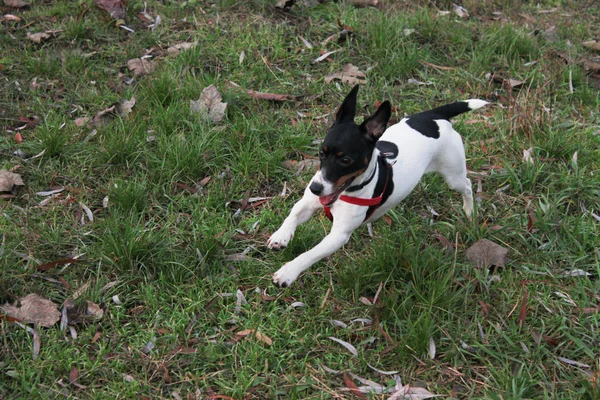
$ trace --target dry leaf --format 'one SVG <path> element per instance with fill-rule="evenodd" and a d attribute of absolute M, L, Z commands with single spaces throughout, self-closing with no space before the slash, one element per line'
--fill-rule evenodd
<path fill-rule="evenodd" d="M 344 384 L 350 391 L 352 393 L 358 398 L 361 399 L 366 400 L 366 398 L 362 392 L 361 392 L 357 386 L 352 380 L 345 372 L 343 375 Z"/>
<path fill-rule="evenodd" d="M 464 19 L 468 19 L 470 15 L 469 14 L 467 10 L 463 7 L 459 5 L 455 5 L 454 12 L 457 16 Z"/>
<path fill-rule="evenodd" d="M 436 352 L 436 347 L 434 339 L 431 336 L 429 340 L 428 353 L 428 357 L 433 360 L 434 358 L 435 360 Z"/>
<path fill-rule="evenodd" d="M 104 312 L 99 305 L 90 301 L 82 302 L 76 302 L 72 299 L 67 299 L 64 304 L 63 309 L 65 310 L 69 326 L 70 325 L 75 325 L 101 319 L 103 316 Z"/>
<path fill-rule="evenodd" d="M 294 160 L 288 160 L 283 162 L 282 165 L 286 169 L 294 171 L 299 172 L 305 169 L 308 171 L 312 171 L 316 170 L 319 166 L 320 162 L 318 159 L 305 159 L 300 161 Z"/>
<path fill-rule="evenodd" d="M 114 117 L 116 112 L 116 105 L 114 105 L 110 107 L 103 110 L 99 112 L 92 118 L 90 122 L 92 126 L 101 126 L 106 124 L 111 121 Z"/>
<path fill-rule="evenodd" d="M 496 266 L 503 267 L 507 261 L 508 249 L 505 248 L 487 239 L 481 239 L 474 244 L 465 252 L 468 259 L 474 267 L 481 268 L 492 266 Z"/>
<path fill-rule="evenodd" d="M 311 62 L 315 64 L 318 63 L 326 59 L 331 55 L 335 53 L 340 50 L 334 50 L 332 51 L 326 52 L 316 59 Z"/>
<path fill-rule="evenodd" d="M 32 34 L 28 32 L 27 33 L 27 38 L 35 43 L 39 44 L 43 41 L 51 38 L 55 36 L 57 32 L 58 33 L 62 31 L 60 30 L 48 30 L 48 31 L 37 33 Z"/>
<path fill-rule="evenodd" d="M 355 6 L 356 7 L 374 7 L 378 6 L 379 2 L 379 0 L 346 0 L 346 2 L 351 4 Z"/>
<path fill-rule="evenodd" d="M 79 371 L 77 367 L 75 366 L 73 366 L 69 374 L 69 382 L 72 384 L 77 382 L 79 375 Z"/>
<path fill-rule="evenodd" d="M 338 339 L 334 337 L 328 337 L 329 339 L 334 341 L 340 344 L 346 348 L 349 352 L 355 356 L 359 356 L 358 355 L 357 349 L 354 346 L 349 343 L 342 340 Z"/>
<path fill-rule="evenodd" d="M 256 339 L 270 346 L 273 342 L 271 338 L 264 334 L 259 331 L 256 331 Z"/>
<path fill-rule="evenodd" d="M 224 119 L 227 103 L 221 102 L 222 98 L 221 95 L 214 85 L 204 88 L 198 101 L 190 100 L 190 108 L 193 113 L 200 113 L 204 119 L 208 119 L 214 123 L 220 122 Z"/>
<path fill-rule="evenodd" d="M 525 150 L 523 150 L 523 161 L 525 162 L 533 165 L 534 164 L 533 155 L 533 147 L 530 148 Z"/>
<path fill-rule="evenodd" d="M 41 346 L 41 342 L 37 326 L 35 326 L 33 330 L 33 349 L 32 360 L 36 360 L 39 354 Z"/>
<path fill-rule="evenodd" d="M 343 83 L 348 83 L 353 85 L 358 84 L 362 84 L 366 83 L 366 74 L 361 71 L 355 66 L 349 63 L 344 65 L 341 72 L 331 74 L 325 77 L 325 82 L 330 83 L 335 80 L 339 80 Z"/>
<path fill-rule="evenodd" d="M 9 316 L 25 323 L 34 323 L 43 327 L 50 327 L 60 320 L 61 314 L 55 303 L 36 294 L 30 294 L 20 300 L 21 307 L 16 307 L 11 305 L 7 305 L 0 307 L 1 310 Z"/>
<path fill-rule="evenodd" d="M 383 375 L 395 375 L 399 373 L 401 371 L 395 370 L 391 371 L 387 371 L 379 369 L 376 368 L 369 364 L 367 364 L 368 367 L 379 373 Z"/>
<path fill-rule="evenodd" d="M 6 170 L 0 170 L 0 192 L 13 192 L 13 189 L 15 189 L 15 186 L 24 186 L 24 183 L 20 175 Z"/>
<path fill-rule="evenodd" d="M 10 14 L 6 14 L 0 18 L 0 21 L 14 21 L 18 22 L 21 21 L 21 18 L 17 16 Z"/>
<path fill-rule="evenodd" d="M 81 127 L 85 125 L 89 122 L 90 118 L 88 117 L 82 117 L 75 119 L 75 121 L 74 122 L 76 126 Z"/>
<path fill-rule="evenodd" d="M 280 94 L 260 92 L 248 89 L 247 92 L 250 97 L 261 100 L 276 101 L 297 100 L 298 96 L 286 94 Z"/>
<path fill-rule="evenodd" d="M 591 40 L 582 43 L 583 46 L 592 50 L 600 52 L 600 42 L 595 40 Z"/>
<path fill-rule="evenodd" d="M 29 6 L 30 4 L 25 2 L 21 0 L 4 0 L 4 4 L 7 6 L 15 8 L 21 8 Z"/>
<path fill-rule="evenodd" d="M 127 61 L 127 68 L 134 73 L 135 76 L 139 76 L 149 74 L 153 72 L 155 68 L 155 66 L 153 62 L 145 58 L 134 58 L 136 59 L 131 59 Z"/>
<path fill-rule="evenodd" d="M 182 50 L 187 50 L 191 48 L 195 45 L 195 43 L 187 42 L 183 42 L 174 45 L 167 48 L 167 54 L 172 55 L 176 55 L 180 54 Z"/>
<path fill-rule="evenodd" d="M 123 100 L 121 104 L 118 106 L 120 115 L 126 115 L 131 113 L 134 106 L 135 106 L 136 102 L 136 98 L 132 96 L 131 100 Z"/>
<path fill-rule="evenodd" d="M 505 83 L 512 89 L 520 87 L 527 82 L 525 81 L 511 78 L 509 79 L 504 80 L 504 84 Z"/>
<path fill-rule="evenodd" d="M 587 364 L 576 361 L 566 358 L 562 357 L 558 357 L 558 360 L 566 364 L 577 367 L 586 369 L 590 369 L 591 367 Z"/>
<path fill-rule="evenodd" d="M 125 7 L 125 3 L 121 0 L 95 0 L 96 5 L 101 9 L 107 11 L 112 18 L 117 19 L 125 19 L 126 15 Z"/>

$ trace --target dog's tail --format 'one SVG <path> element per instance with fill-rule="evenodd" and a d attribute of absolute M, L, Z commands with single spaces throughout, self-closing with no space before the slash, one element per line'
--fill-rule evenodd
<path fill-rule="evenodd" d="M 432 119 L 442 119 L 449 120 L 454 117 L 458 115 L 463 113 L 481 108 L 490 103 L 483 100 L 477 99 L 469 99 L 469 100 L 447 104 L 428 111 L 423 112 L 422 114 L 427 114 L 432 116 Z"/>

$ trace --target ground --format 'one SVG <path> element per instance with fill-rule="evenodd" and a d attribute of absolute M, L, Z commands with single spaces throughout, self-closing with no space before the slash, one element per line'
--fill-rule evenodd
<path fill-rule="evenodd" d="M 298 1 L 289 9 L 275 8 L 276 1 L 128 1 L 121 17 L 113 18 L 93 1 L 36 0 L 21 8 L 19 1 L 5 0 L 0 9 L 0 170 L 20 175 L 23 184 L 0 188 L 0 349 L 0 398 L 75 398 L 300 399 L 351 398 L 385 399 L 398 390 L 397 381 L 448 398 L 598 398 L 600 303 L 600 174 L 599 62 L 600 8 L 595 0 L 463 1 L 466 16 L 450 1 L 379 1 L 378 7 L 357 7 L 350 2 Z M 284 263 L 319 242 L 331 225 L 321 214 L 299 229 L 288 249 L 269 252 L 265 241 L 279 226 L 309 180 L 317 150 L 336 109 L 357 78 L 360 82 L 359 120 L 386 99 L 393 103 L 393 119 L 452 101 L 478 97 L 492 103 L 485 109 L 456 118 L 454 124 L 465 140 L 469 173 L 476 196 L 477 217 L 471 223 L 462 213 L 460 196 L 447 189 L 439 176 L 427 176 L 408 199 L 373 226 L 373 237 L 362 227 L 344 248 L 312 268 L 289 289 L 276 289 L 270 275 Z M 30 323 L 5 311 L 30 293 L 51 300 L 50 308 L 68 311 L 67 323 Z M 466 251 L 483 238 L 509 251 L 496 266 L 472 265 Z M 209 103 L 210 115 L 191 107 L 212 84 L 228 106 Z M 332 77 L 350 63 L 363 74 L 344 82 Z M 356 387 L 371 387 L 372 393 L 356 394 Z M 356 355 L 343 346 L 353 344 Z"/>

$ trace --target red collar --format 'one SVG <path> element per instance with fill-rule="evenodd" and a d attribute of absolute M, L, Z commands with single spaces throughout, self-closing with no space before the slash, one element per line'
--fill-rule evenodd
<path fill-rule="evenodd" d="M 338 199 L 339 201 L 343 201 L 354 205 L 372 207 L 367 213 L 365 217 L 365 221 L 369 218 L 382 202 L 384 193 L 385 193 L 387 188 L 390 174 L 390 166 L 384 159 L 384 162 L 387 168 L 380 168 L 379 174 L 385 174 L 385 184 L 381 193 L 377 196 L 373 198 L 362 198 L 344 195 L 341 195 Z M 331 210 L 329 206 L 323 206 L 324 210 L 327 217 L 330 221 L 333 221 L 333 216 Z"/>

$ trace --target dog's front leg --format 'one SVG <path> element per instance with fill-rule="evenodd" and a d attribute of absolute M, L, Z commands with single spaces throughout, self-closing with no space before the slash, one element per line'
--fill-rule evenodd
<path fill-rule="evenodd" d="M 293 207 L 289 215 L 284 221 L 280 228 L 269 238 L 267 244 L 269 248 L 277 250 L 286 247 L 293 237 L 296 227 L 310 219 L 315 212 L 322 207 L 317 197 L 307 188 L 306 189 L 304 195 Z"/>
<path fill-rule="evenodd" d="M 301 273 L 320 260 L 330 255 L 347 243 L 352 233 L 356 227 L 349 226 L 345 224 L 336 224 L 334 219 L 334 223 L 331 232 L 316 246 L 310 250 L 302 254 L 279 269 L 273 276 L 273 280 L 274 284 L 280 287 L 288 287 L 294 282 Z"/>

